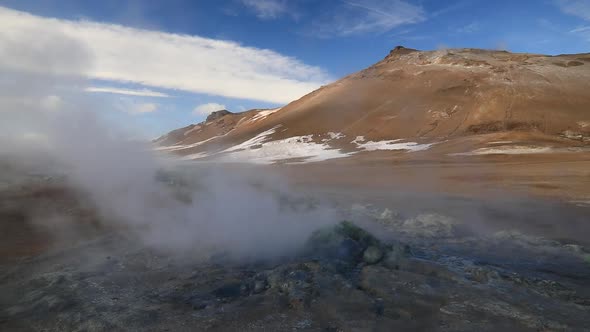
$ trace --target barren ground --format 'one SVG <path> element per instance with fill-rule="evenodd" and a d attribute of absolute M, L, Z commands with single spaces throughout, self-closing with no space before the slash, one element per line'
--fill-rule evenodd
<path fill-rule="evenodd" d="M 386 255 L 379 263 L 371 263 L 354 253 L 365 248 L 360 241 L 345 239 L 337 246 L 340 257 L 324 256 L 331 244 L 272 261 L 236 262 L 213 256 L 207 261 L 169 256 L 143 246 L 127 234 L 99 227 L 95 217 L 58 180 L 38 176 L 15 186 L 2 187 L 0 249 L 0 328 L 7 331 L 84 331 L 119 330 L 156 331 L 240 331 L 384 331 L 397 330 L 486 331 L 585 331 L 590 324 L 590 268 L 589 235 L 590 155 L 581 153 L 526 156 L 481 156 L 440 160 L 416 159 L 409 161 L 387 154 L 373 153 L 370 158 L 336 160 L 318 164 L 261 166 L 216 165 L 228 173 L 237 170 L 288 178 L 293 190 L 316 203 L 337 207 L 343 217 L 363 225 L 381 240 L 379 247 Z M 29 225 L 26 212 L 32 209 L 70 209 L 79 237 L 64 244 L 54 232 Z M 182 172 L 198 172 L 203 166 L 190 163 Z"/>

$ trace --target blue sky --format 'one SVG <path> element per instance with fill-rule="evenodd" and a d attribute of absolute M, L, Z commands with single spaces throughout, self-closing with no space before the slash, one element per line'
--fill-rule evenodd
<path fill-rule="evenodd" d="M 81 45 L 74 54 L 83 54 L 87 61 L 68 58 L 65 64 L 82 62 L 79 74 L 91 78 L 84 92 L 106 107 L 109 118 L 140 130 L 144 136 L 152 137 L 174 128 L 202 121 L 209 111 L 221 107 L 234 111 L 256 108 L 277 107 L 333 80 L 366 67 L 380 60 L 396 45 L 426 50 L 453 47 L 498 48 L 514 51 L 553 54 L 590 52 L 590 0 L 531 0 L 507 1 L 461 0 L 451 1 L 429 0 L 255 0 L 201 1 L 179 0 L 158 1 L 120 0 L 86 1 L 31 0 L 1 0 L 0 9 L 0 44 L 17 40 L 36 42 L 40 35 L 56 37 L 59 42 L 48 42 L 37 47 L 36 52 L 62 55 L 59 50 L 73 45 L 60 45 L 65 39 Z M 18 57 L 0 53 L 0 68 L 27 70 L 36 66 Z M 54 72 L 70 72 L 58 64 Z M 64 30 L 67 38 L 59 37 Z"/>

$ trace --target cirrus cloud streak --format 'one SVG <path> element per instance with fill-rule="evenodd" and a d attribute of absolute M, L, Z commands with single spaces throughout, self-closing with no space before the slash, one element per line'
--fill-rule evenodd
<path fill-rule="evenodd" d="M 169 95 L 164 93 L 147 89 L 141 89 L 137 90 L 133 89 L 125 89 L 113 87 L 88 87 L 84 90 L 88 92 L 101 93 L 105 93 L 127 95 L 133 96 L 154 97 L 165 98 L 170 97 Z"/>

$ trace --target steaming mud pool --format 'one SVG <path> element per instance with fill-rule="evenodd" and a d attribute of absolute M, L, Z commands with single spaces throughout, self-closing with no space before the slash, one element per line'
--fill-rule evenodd
<path fill-rule="evenodd" d="M 83 204 L 76 203 L 58 179 L 38 176 L 17 184 L 3 184 L 1 194 L 2 244 L 0 275 L 0 330 L 5 331 L 469 331 L 588 331 L 590 327 L 590 252 L 581 244 L 537 237 L 509 230 L 480 235 L 466 231 L 449 216 L 435 213 L 403 213 L 391 208 L 384 209 L 363 205 L 339 207 L 339 220 L 351 220 L 321 227 L 312 233 L 296 252 L 271 259 L 252 257 L 238 260 L 223 252 L 211 252 L 206 255 L 171 255 L 146 246 L 131 231 L 104 227 L 96 222 Z M 42 206 L 49 202 L 68 210 L 73 219 L 82 220 L 75 239 L 55 247 L 47 243 L 48 234 L 27 225 L 27 214 L 23 207 Z"/>

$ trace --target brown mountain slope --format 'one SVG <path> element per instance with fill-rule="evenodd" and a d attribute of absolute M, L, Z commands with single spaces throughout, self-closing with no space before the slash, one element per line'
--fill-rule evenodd
<path fill-rule="evenodd" d="M 174 130 L 154 140 L 154 142 L 157 146 L 164 147 L 194 145 L 198 145 L 204 141 L 211 141 L 222 137 L 232 131 L 236 126 L 245 122 L 255 122 L 263 119 L 266 113 L 272 113 L 273 110 L 256 109 L 238 113 L 233 113 L 226 110 L 215 111 L 208 116 L 204 122 L 197 124 L 192 124 L 188 126 Z"/>
<path fill-rule="evenodd" d="M 397 46 L 381 61 L 366 69 L 348 76 L 311 93 L 273 113 L 261 116 L 255 121 L 248 121 L 261 111 L 255 110 L 236 115 L 229 115 L 181 130 L 181 136 L 175 130 L 157 143 L 161 145 L 182 145 L 174 151 L 183 155 L 217 155 L 229 147 L 240 145 L 230 151 L 252 151 L 270 142 L 280 141 L 262 153 L 265 158 L 283 148 L 294 139 L 298 149 L 341 149 L 343 154 L 363 150 L 398 150 L 392 140 L 399 142 L 436 143 L 436 148 L 451 153 L 469 152 L 460 144 L 444 149 L 451 142 L 476 139 L 477 145 L 469 145 L 470 151 L 486 142 L 497 140 L 524 142 L 549 142 L 552 147 L 586 146 L 590 131 L 590 54 L 550 56 L 470 49 L 457 49 L 422 52 Z M 297 153 L 277 156 L 274 161 L 294 158 L 309 158 L 306 154 Z M 250 143 L 238 145 L 260 135 Z M 188 144 L 202 142 L 195 147 Z M 431 148 L 425 145 L 419 151 Z"/>

